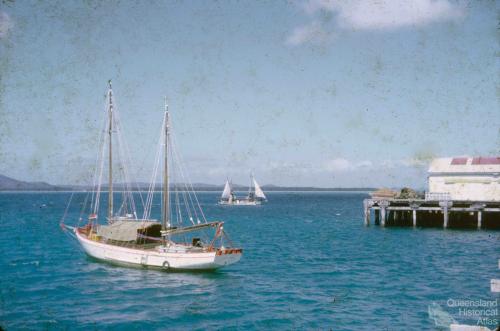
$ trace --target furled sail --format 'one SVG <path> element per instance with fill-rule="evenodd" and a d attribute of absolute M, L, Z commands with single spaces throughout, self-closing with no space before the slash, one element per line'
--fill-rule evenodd
<path fill-rule="evenodd" d="M 264 193 L 254 178 L 253 181 L 255 192 L 255 197 L 259 199 L 263 199 L 265 200 L 267 199 Z"/>
<path fill-rule="evenodd" d="M 229 199 L 231 194 L 231 187 L 228 180 L 226 180 L 225 186 L 222 194 L 221 199 Z"/>

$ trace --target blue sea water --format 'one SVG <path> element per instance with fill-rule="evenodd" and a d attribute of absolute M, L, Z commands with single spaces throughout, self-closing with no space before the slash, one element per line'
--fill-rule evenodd
<path fill-rule="evenodd" d="M 437 321 L 429 315 L 429 306 L 436 307 L 459 322 L 476 324 L 479 318 L 465 317 L 450 300 L 499 300 L 498 295 L 490 293 L 490 279 L 499 278 L 500 232 L 492 231 L 365 227 L 362 218 L 362 200 L 368 195 L 361 193 L 338 193 L 270 192 L 268 204 L 257 207 L 222 207 L 216 205 L 218 193 L 202 193 L 198 195 L 209 219 L 226 221 L 225 229 L 234 241 L 244 248 L 244 255 L 239 263 L 215 272 L 201 273 L 170 273 L 146 269 L 118 267 L 90 259 L 83 254 L 72 238 L 61 231 L 60 224 L 70 193 L 0 193 L 0 326 L 7 330 L 32 329 L 64 330 L 68 329 L 125 330 L 253 330 L 327 329 L 338 330 L 438 330 Z M 75 194 L 66 222 L 73 225 L 77 222 L 84 194 Z M 492 321 L 483 324 L 495 328 Z"/>

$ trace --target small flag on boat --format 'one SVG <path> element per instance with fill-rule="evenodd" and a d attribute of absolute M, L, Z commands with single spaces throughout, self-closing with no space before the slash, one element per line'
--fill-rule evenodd
<path fill-rule="evenodd" d="M 89 215 L 89 219 L 97 219 L 97 214 L 94 213 Z"/>

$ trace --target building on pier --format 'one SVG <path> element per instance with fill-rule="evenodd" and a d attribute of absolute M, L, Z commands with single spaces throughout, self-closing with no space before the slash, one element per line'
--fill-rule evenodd
<path fill-rule="evenodd" d="M 438 158 L 431 162 L 428 173 L 428 189 L 422 197 L 412 198 L 387 197 L 374 195 L 369 199 L 364 199 L 365 224 L 369 225 L 372 214 L 376 224 L 384 225 L 397 225 L 457 227 L 500 228 L 500 157 L 458 157 L 454 158 Z"/>
<path fill-rule="evenodd" d="M 443 193 L 448 195 L 450 200 L 459 201 L 500 201 L 500 157 L 476 157 L 472 158 L 464 157 L 456 158 L 438 158 L 433 160 L 430 165 L 428 173 L 428 192 L 430 195 Z"/>

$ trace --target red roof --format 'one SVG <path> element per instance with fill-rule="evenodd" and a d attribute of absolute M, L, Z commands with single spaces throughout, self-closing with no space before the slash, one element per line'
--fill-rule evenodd
<path fill-rule="evenodd" d="M 500 164 L 500 157 L 476 157 L 472 159 L 472 165 L 493 165 Z"/>
<path fill-rule="evenodd" d="M 464 157 L 460 158 L 453 158 L 451 162 L 451 165 L 465 165 L 467 162 L 468 158 Z"/>

